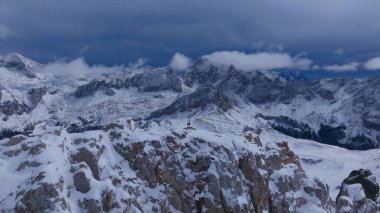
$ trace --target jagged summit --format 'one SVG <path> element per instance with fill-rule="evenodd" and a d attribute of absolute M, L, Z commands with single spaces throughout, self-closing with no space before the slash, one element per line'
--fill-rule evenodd
<path fill-rule="evenodd" d="M 9 53 L 4 55 L 0 55 L 0 67 L 4 67 L 9 69 L 20 73 L 27 76 L 28 77 L 32 78 L 36 77 L 35 73 L 34 72 L 40 65 L 40 64 L 32 60 L 25 57 L 18 53 Z"/>
<path fill-rule="evenodd" d="M 226 95 L 225 95 L 219 90 L 210 83 L 206 82 L 201 85 L 192 93 L 188 95 L 183 96 L 178 99 L 173 103 L 167 107 L 154 112 L 148 118 L 155 118 L 160 117 L 166 115 L 170 115 L 179 112 L 185 112 L 189 110 L 204 110 L 208 106 L 212 105 L 216 107 L 223 112 L 233 108 L 232 104 Z"/>

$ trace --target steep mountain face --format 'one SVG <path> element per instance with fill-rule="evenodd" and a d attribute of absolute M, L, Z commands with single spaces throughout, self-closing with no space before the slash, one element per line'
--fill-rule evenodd
<path fill-rule="evenodd" d="M 213 106 L 217 107 L 220 111 L 225 112 L 232 109 L 232 105 L 227 96 L 226 96 L 209 82 L 206 82 L 201 85 L 193 92 L 191 94 L 187 95 L 181 97 L 169 106 L 163 109 L 153 112 L 148 119 L 160 117 L 166 115 L 170 115 L 179 112 L 185 112 L 189 110 L 193 111 L 194 110 L 204 110 L 208 106 Z"/>
<path fill-rule="evenodd" d="M 239 107 L 246 108 L 250 114 L 255 114 L 267 120 L 269 125 L 285 134 L 295 137 L 315 140 L 325 143 L 341 146 L 352 149 L 366 149 L 378 147 L 380 142 L 379 128 L 380 86 L 380 78 L 356 79 L 287 80 L 272 72 L 244 72 L 236 69 L 232 66 L 217 68 L 206 60 L 202 59 L 183 75 L 186 82 L 198 82 L 209 81 L 226 94 L 237 103 Z M 205 75 L 199 75 L 203 70 Z M 293 120 L 290 126 L 288 120 Z M 305 129 L 298 127 L 305 125 Z"/>

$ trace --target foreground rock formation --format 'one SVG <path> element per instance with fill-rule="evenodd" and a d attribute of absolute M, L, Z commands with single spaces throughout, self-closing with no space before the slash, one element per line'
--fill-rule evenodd
<path fill-rule="evenodd" d="M 132 129 L 127 122 L 107 125 L 101 130 L 70 134 L 60 128 L 54 127 L 38 126 L 31 137 L 18 136 L 0 141 L 1 157 L 5 159 L 1 166 L 7 170 L 3 181 L 7 181 L 9 185 L 1 190 L 8 193 L 6 197 L 1 197 L 0 208 L 5 212 L 179 212 L 314 212 L 334 212 L 335 206 L 329 195 L 328 185 L 317 179 L 308 178 L 301 166 L 298 158 L 289 148 L 287 142 L 261 142 L 259 137 L 251 133 L 231 134 L 218 134 L 199 129 L 165 128 L 160 123 L 148 122 L 142 128 Z"/>
<path fill-rule="evenodd" d="M 379 186 L 376 179 L 369 170 L 360 169 L 352 171 L 349 176 L 343 182 L 341 186 L 340 191 L 336 201 L 337 205 L 337 212 L 341 213 L 362 212 L 371 213 L 375 213 L 380 211 L 380 207 L 376 204 L 379 193 Z"/>

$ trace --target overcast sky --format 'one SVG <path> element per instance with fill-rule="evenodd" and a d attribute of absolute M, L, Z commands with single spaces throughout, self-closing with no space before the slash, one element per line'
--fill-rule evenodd
<path fill-rule="evenodd" d="M 380 56 L 380 0 L 292 0 L 270 1 L 240 0 L 236 1 L 224 0 L 80 0 L 53 1 L 49 0 L 0 0 L 0 53 L 17 52 L 41 62 L 45 62 L 65 58 L 69 60 L 82 57 L 89 63 L 112 65 L 122 63 L 127 64 L 140 58 L 148 59 L 148 63 L 154 65 L 167 65 L 174 53 L 180 53 L 194 59 L 203 55 L 209 55 L 219 51 L 236 51 L 250 54 L 266 52 L 285 53 L 294 58 L 300 55 L 313 61 L 314 69 L 321 69 L 338 72 L 346 69 L 350 71 L 367 68 L 366 63 L 370 60 Z"/>

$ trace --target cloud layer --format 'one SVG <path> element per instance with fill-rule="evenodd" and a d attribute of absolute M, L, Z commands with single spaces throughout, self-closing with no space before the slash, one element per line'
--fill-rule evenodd
<path fill-rule="evenodd" d="M 213 63 L 217 65 L 234 65 L 238 69 L 245 71 L 266 70 L 281 69 L 288 68 L 305 70 L 308 69 L 312 62 L 310 59 L 302 57 L 291 57 L 288 53 L 283 53 L 265 52 L 259 53 L 247 54 L 243 52 L 233 51 L 222 51 L 218 52 L 215 52 L 209 55 L 202 56 L 209 60 Z"/>
<path fill-rule="evenodd" d="M 357 71 L 358 67 L 360 64 L 356 62 L 354 62 L 350 63 L 341 65 L 333 64 L 335 65 L 327 65 L 322 67 L 323 69 L 327 71 L 338 72 L 352 72 Z"/>
<path fill-rule="evenodd" d="M 55 75 L 60 76 L 78 76 L 92 74 L 101 74 L 109 72 L 114 72 L 119 70 L 123 67 L 113 66 L 115 67 L 108 67 L 100 65 L 95 65 L 91 66 L 86 63 L 83 58 L 78 58 L 68 62 L 62 61 L 53 62 L 43 66 L 41 72 Z"/>
<path fill-rule="evenodd" d="M 373 58 L 367 61 L 364 65 L 366 69 L 371 70 L 380 70 L 380 57 L 375 57 L 377 58 Z"/>
<path fill-rule="evenodd" d="M 182 71 L 189 67 L 191 64 L 191 59 L 184 55 L 180 53 L 176 53 L 172 58 L 169 64 L 169 67 L 176 71 Z"/>
<path fill-rule="evenodd" d="M 148 58 L 153 65 L 165 65 L 175 52 L 181 52 L 194 58 L 198 56 L 221 50 L 234 50 L 250 52 L 264 44 L 268 45 L 272 44 L 279 45 L 276 50 L 284 49 L 291 53 L 308 52 L 310 58 L 318 57 L 318 64 L 345 63 L 344 59 L 336 62 L 328 61 L 341 57 L 332 53 L 338 48 L 344 49 L 344 56 L 362 55 L 358 60 L 363 60 L 380 54 L 380 41 L 378 37 L 380 30 L 378 26 L 380 1 L 370 0 L 359 1 L 355 0 L 321 0 L 301 1 L 285 0 L 277 2 L 257 0 L 235 2 L 230 0 L 208 1 L 201 0 L 183 1 L 162 0 L 158 1 L 144 0 L 121 1 L 117 0 L 70 0 L 62 1 L 34 0 L 0 1 L 0 23 L 17 33 L 17 37 L 8 36 L 0 41 L 0 53 L 19 52 L 45 62 L 60 58 L 74 59 L 83 56 L 92 64 L 126 64 L 139 58 Z"/>

